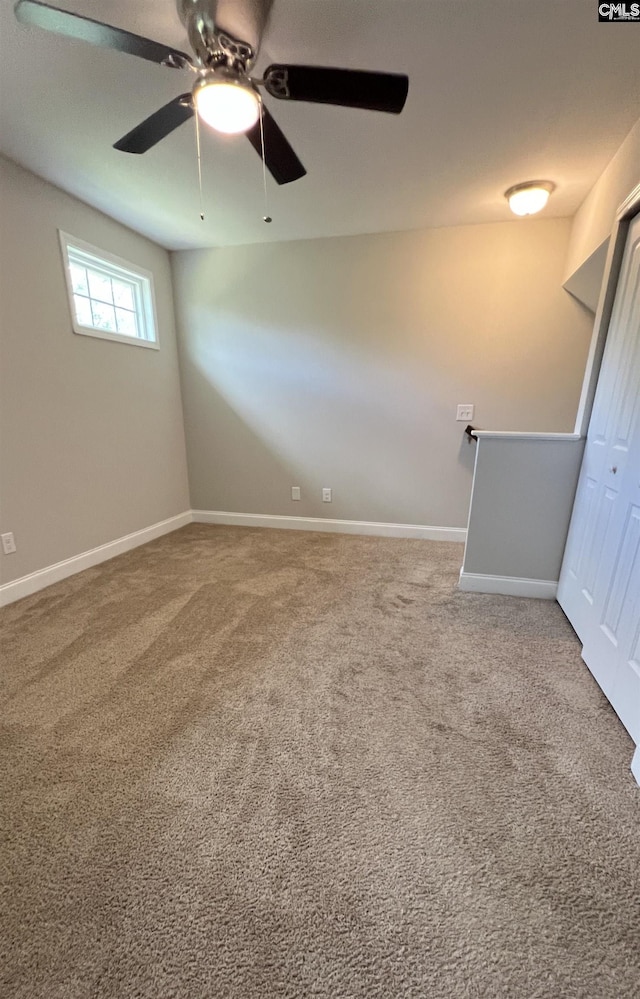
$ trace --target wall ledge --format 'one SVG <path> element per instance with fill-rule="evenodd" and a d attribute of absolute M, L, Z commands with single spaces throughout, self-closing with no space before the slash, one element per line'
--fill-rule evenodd
<path fill-rule="evenodd" d="M 471 573 L 461 570 L 459 585 L 460 591 L 505 595 L 555 600 L 558 582 L 553 580 L 544 580 Z"/>
<path fill-rule="evenodd" d="M 567 441 L 577 441 L 582 439 L 581 435 L 573 432 L 569 433 L 539 432 L 497 431 L 478 430 L 474 429 L 474 435 L 478 438 L 485 438 L 513 440 Z"/>
<path fill-rule="evenodd" d="M 374 522 L 291 516 L 197 510 L 192 510 L 193 521 L 197 523 L 214 524 L 310 531 L 429 540 L 463 542 L 466 538 L 466 528 L 460 528 Z"/>

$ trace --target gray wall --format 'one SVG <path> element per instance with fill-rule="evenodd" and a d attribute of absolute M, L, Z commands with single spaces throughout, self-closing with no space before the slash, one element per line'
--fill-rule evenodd
<path fill-rule="evenodd" d="M 570 229 L 570 220 L 521 220 L 507 223 L 175 253 L 172 257 L 179 332 L 192 507 L 200 509 L 466 527 L 474 450 L 463 438 L 464 424 L 455 421 L 456 403 L 475 403 L 477 426 L 513 430 L 572 431 L 593 316 L 561 287 Z M 321 503 L 321 487 L 333 487 L 334 503 Z M 301 485 L 303 502 L 290 501 L 290 485 Z"/>
<path fill-rule="evenodd" d="M 564 283 L 564 288 L 585 305 L 595 316 L 600 296 L 604 275 L 609 243 L 607 238 Z"/>
<path fill-rule="evenodd" d="M 464 573 L 552 581 L 558 580 L 584 447 L 583 439 L 544 439 L 521 437 L 480 436 L 479 441 L 463 568 Z"/>
<path fill-rule="evenodd" d="M 14 531 L 18 551 L 10 556 L 0 555 L 1 580 L 5 583 L 189 509 L 182 413 L 176 350 L 169 255 L 154 244 L 0 157 L 2 236 L 0 240 L 0 532 Z M 72 332 L 57 228 L 154 272 L 161 349 L 157 351 L 76 335 Z"/>

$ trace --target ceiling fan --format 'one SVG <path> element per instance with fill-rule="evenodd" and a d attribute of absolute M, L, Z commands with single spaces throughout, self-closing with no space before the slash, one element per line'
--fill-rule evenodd
<path fill-rule="evenodd" d="M 177 0 L 178 12 L 187 30 L 193 56 L 113 26 L 34 0 L 18 0 L 14 8 L 18 21 L 102 47 L 129 53 L 167 67 L 191 70 L 196 76 L 192 91 L 180 95 L 161 108 L 116 142 L 113 148 L 130 153 L 144 153 L 194 115 L 222 133 L 245 133 L 278 184 L 286 184 L 305 176 L 306 170 L 263 102 L 258 88 L 263 88 L 275 99 L 327 104 L 399 114 L 403 109 L 408 91 L 407 75 L 313 66 L 272 64 L 260 78 L 251 77 L 250 71 L 257 57 L 261 34 L 272 0 L 259 0 L 260 11 L 253 11 L 254 28 L 252 42 L 240 40 L 217 24 L 218 0 Z M 256 0 L 244 0 L 249 7 L 256 5 Z"/>

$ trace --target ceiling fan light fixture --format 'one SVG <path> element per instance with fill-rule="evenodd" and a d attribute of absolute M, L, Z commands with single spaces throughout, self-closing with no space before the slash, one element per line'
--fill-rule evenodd
<path fill-rule="evenodd" d="M 513 213 L 521 217 L 535 214 L 543 209 L 546 205 L 550 195 L 555 188 L 555 183 L 548 181 L 532 181 L 512 186 L 505 192 L 505 196 Z"/>
<path fill-rule="evenodd" d="M 194 103 L 198 114 L 203 121 L 217 131 L 227 134 L 239 134 L 247 131 L 258 121 L 260 110 L 260 101 L 258 96 L 250 85 L 233 77 L 211 75 L 202 77 L 196 82 L 193 92 Z"/>

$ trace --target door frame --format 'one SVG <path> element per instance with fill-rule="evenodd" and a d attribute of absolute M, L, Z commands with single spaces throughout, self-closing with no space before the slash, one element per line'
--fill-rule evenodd
<path fill-rule="evenodd" d="M 586 439 L 607 336 L 617 289 L 621 265 L 630 222 L 640 211 L 640 182 L 618 207 L 610 236 L 602 283 L 595 316 L 594 325 L 578 408 L 574 432 Z"/>

